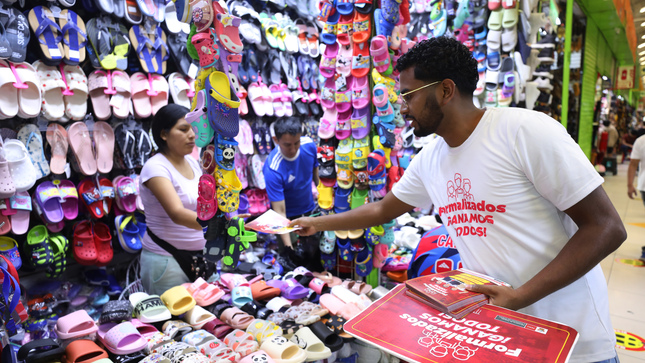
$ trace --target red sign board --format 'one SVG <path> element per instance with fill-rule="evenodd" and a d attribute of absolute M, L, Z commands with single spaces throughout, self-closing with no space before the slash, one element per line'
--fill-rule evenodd
<path fill-rule="evenodd" d="M 344 324 L 344 331 L 358 338 L 409 362 L 535 362 L 536 357 L 540 357 L 540 362 L 567 362 L 574 345 L 578 338 L 578 333 L 568 326 L 492 305 L 485 305 L 461 319 L 455 319 L 407 296 L 405 285 L 399 285 L 358 315 Z"/>

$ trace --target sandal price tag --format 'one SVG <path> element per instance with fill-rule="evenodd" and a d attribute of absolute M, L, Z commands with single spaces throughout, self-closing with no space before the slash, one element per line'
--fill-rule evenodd
<path fill-rule="evenodd" d="M 114 95 L 113 95 L 110 101 L 110 106 L 119 108 L 120 107 L 121 107 L 123 103 L 124 97 L 122 94 L 118 94 L 118 93 Z"/>
<path fill-rule="evenodd" d="M 71 50 L 70 48 L 69 53 L 69 58 L 72 59 L 80 59 L 80 55 L 78 50 Z"/>
<path fill-rule="evenodd" d="M 193 79 L 197 79 L 196 78 L 199 68 L 193 63 L 191 63 L 189 67 L 188 74 L 189 77 Z"/>
<path fill-rule="evenodd" d="M 50 57 L 53 58 L 61 58 L 61 54 L 59 49 L 57 48 L 51 48 L 49 49 Z"/>

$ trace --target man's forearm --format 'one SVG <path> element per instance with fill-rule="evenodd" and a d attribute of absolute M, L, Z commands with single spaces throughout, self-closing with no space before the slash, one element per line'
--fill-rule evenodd
<path fill-rule="evenodd" d="M 629 186 L 633 186 L 634 179 L 635 177 L 636 169 L 631 166 L 633 165 L 630 165 L 628 169 L 627 184 Z"/>
<path fill-rule="evenodd" d="M 400 202 L 394 204 L 390 203 L 386 203 L 388 198 L 395 198 L 390 192 L 384 199 L 378 202 L 370 203 L 364 205 L 346 212 L 319 217 L 313 219 L 314 226 L 317 231 L 336 230 L 344 230 L 363 229 L 383 224 L 388 222 L 413 208 Z"/>

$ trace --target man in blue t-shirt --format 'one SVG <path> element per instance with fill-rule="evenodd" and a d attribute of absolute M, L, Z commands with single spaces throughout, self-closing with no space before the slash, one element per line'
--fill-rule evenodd
<path fill-rule="evenodd" d="M 312 179 L 317 186 L 319 182 L 318 171 L 317 146 L 309 136 L 302 137 L 302 126 L 298 119 L 284 118 L 275 122 L 273 140 L 278 146 L 269 155 L 264 165 L 263 171 L 266 183 L 266 190 L 273 210 L 290 219 L 294 219 L 310 214 L 316 207 L 312 191 Z M 293 248 L 291 239 L 289 234 L 282 234 L 281 238 L 285 247 Z"/>

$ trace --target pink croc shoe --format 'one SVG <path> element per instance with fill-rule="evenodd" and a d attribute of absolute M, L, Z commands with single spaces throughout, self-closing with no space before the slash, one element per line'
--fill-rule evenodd
<path fill-rule="evenodd" d="M 386 74 L 389 69 L 391 74 L 391 63 L 388 48 L 387 40 L 384 35 L 380 35 L 373 38 L 371 42 L 370 51 L 372 58 L 373 64 L 375 68 L 378 72 L 382 74 Z"/>
<path fill-rule="evenodd" d="M 200 178 L 198 188 L 197 211 L 198 218 L 201 220 L 206 221 L 210 220 L 216 213 L 218 209 L 216 198 L 216 189 L 215 180 L 213 176 L 209 174 L 203 174 Z"/>
<path fill-rule="evenodd" d="M 239 34 L 239 27 L 241 20 L 237 17 L 230 14 L 215 0 L 213 3 L 213 8 L 216 15 L 214 21 L 216 33 L 220 44 L 230 53 L 238 54 L 242 52 L 243 46 Z"/>

